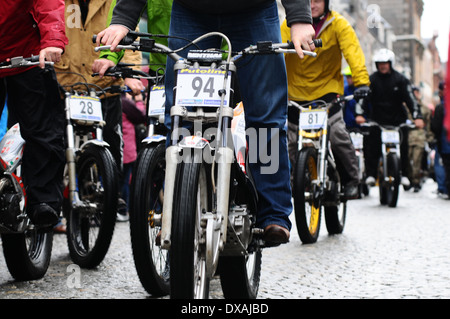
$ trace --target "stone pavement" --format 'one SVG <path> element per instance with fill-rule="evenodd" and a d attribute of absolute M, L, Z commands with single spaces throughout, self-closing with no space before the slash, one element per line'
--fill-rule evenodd
<path fill-rule="evenodd" d="M 371 299 L 386 298 L 390 299 L 411 298 L 450 298 L 450 201 L 438 198 L 433 192 L 437 186 L 429 179 L 420 193 L 401 191 L 398 205 L 395 209 L 379 205 L 377 188 L 372 188 L 369 197 L 349 202 L 345 229 L 342 235 L 329 236 L 323 219 L 319 238 L 316 244 L 303 245 L 297 234 L 293 215 L 293 227 L 290 243 L 263 251 L 262 272 L 258 299 L 309 299 L 366 298 Z M 132 257 L 128 223 L 117 223 L 112 244 L 104 261 L 94 270 L 76 269 L 69 257 L 65 235 L 55 235 L 51 265 L 45 277 L 39 280 L 26 282 L 15 282 L 7 270 L 2 253 L 0 253 L 0 299 L 151 299 L 142 287 L 136 273 Z M 223 299 L 219 279 L 211 282 L 211 299 Z M 78 272 L 78 282 L 73 280 L 73 268 Z"/>

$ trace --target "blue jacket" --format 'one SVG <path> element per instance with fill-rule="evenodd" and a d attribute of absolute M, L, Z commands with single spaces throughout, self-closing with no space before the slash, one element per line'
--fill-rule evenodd
<path fill-rule="evenodd" d="M 347 128 L 350 128 L 359 127 L 355 120 L 355 112 L 356 102 L 355 100 L 351 100 L 346 102 L 343 110 L 343 115 Z M 355 90 L 355 86 L 351 85 L 351 86 L 348 85 L 346 80 L 344 76 L 345 87 L 344 88 L 344 96 L 351 95 L 353 94 Z"/>
<path fill-rule="evenodd" d="M 174 0 L 177 2 L 190 9 L 207 14 L 221 14 L 241 12 L 244 10 L 253 10 L 261 6 L 266 6 L 276 0 L 247 0 L 243 1 L 239 0 Z M 140 17 L 141 12 L 148 0 L 128 0 L 126 1 L 119 1 L 114 9 L 114 13 L 111 24 L 118 24 L 123 25 L 132 30 L 135 29 Z M 312 23 L 310 4 L 310 0 L 282 0 L 282 3 L 285 8 L 287 21 L 289 26 L 294 23 L 298 22 L 303 23 Z"/>

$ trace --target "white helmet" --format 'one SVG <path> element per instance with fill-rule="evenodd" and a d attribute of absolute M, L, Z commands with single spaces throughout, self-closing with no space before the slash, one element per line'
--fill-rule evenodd
<path fill-rule="evenodd" d="M 380 49 L 375 53 L 373 57 L 373 61 L 375 64 L 379 62 L 389 62 L 391 63 L 391 67 L 393 67 L 395 63 L 395 56 L 394 52 L 388 49 Z"/>

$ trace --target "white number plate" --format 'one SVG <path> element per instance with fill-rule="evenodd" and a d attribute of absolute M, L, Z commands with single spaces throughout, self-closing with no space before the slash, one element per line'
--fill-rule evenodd
<path fill-rule="evenodd" d="M 165 87 L 163 86 L 157 86 L 155 85 L 151 87 L 149 105 L 148 114 L 149 116 L 160 115 L 165 113 Z"/>
<path fill-rule="evenodd" d="M 69 98 L 70 118 L 76 120 L 82 120 L 99 122 L 103 120 L 102 110 L 101 103 L 99 98 L 82 96 L 72 96 Z"/>
<path fill-rule="evenodd" d="M 183 69 L 178 71 L 175 105 L 182 106 L 214 107 L 220 107 L 221 99 L 218 92 L 223 89 L 223 86 L 225 71 L 217 69 L 201 68 L 196 68 L 192 69 Z M 228 106 L 230 97 L 230 82 L 228 79 L 227 84 L 224 106 Z"/>
<path fill-rule="evenodd" d="M 326 119 L 328 115 L 326 111 L 324 110 L 310 110 L 304 111 L 302 110 L 300 114 L 300 122 L 299 120 L 300 129 L 304 130 L 319 129 L 324 128 L 324 126 Z"/>
<path fill-rule="evenodd" d="M 392 130 L 388 130 L 386 131 L 382 131 L 382 135 L 381 135 L 383 144 L 384 143 L 390 143 L 399 144 L 400 142 L 400 135 L 398 131 Z"/>

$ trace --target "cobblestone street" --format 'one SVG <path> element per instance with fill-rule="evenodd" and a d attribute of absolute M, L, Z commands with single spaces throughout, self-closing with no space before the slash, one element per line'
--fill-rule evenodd
<path fill-rule="evenodd" d="M 301 243 L 295 228 L 294 215 L 290 243 L 263 251 L 262 273 L 258 299 L 326 299 L 345 298 L 354 299 L 367 298 L 372 299 L 429 298 L 450 299 L 450 246 L 448 242 L 450 235 L 450 201 L 438 198 L 433 192 L 437 186 L 430 179 L 419 193 L 401 191 L 397 208 L 380 207 L 377 188 L 372 188 L 369 197 L 349 202 L 346 226 L 342 235 L 329 236 L 323 219 L 320 238 L 315 244 L 305 245 Z M 73 265 L 70 259 L 65 235 L 55 235 L 51 265 L 45 277 L 37 281 L 15 282 L 8 271 L 2 253 L 0 257 L 0 299 L 95 299 L 145 299 L 152 298 L 143 288 L 137 276 L 132 258 L 128 223 L 118 223 L 110 250 L 99 267 L 93 270 L 79 269 L 80 279 L 77 286 L 71 280 Z M 223 299 L 219 279 L 211 282 L 211 299 Z"/>

